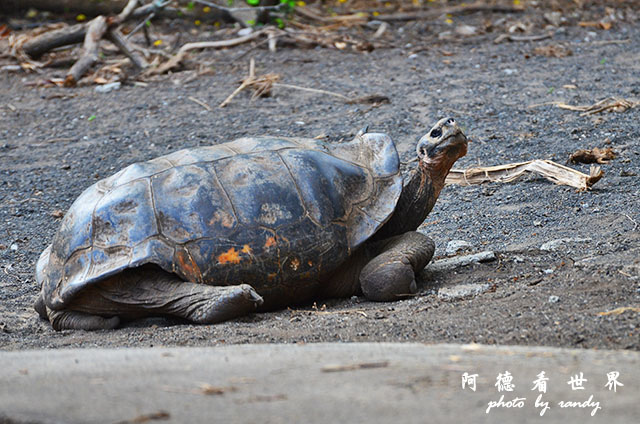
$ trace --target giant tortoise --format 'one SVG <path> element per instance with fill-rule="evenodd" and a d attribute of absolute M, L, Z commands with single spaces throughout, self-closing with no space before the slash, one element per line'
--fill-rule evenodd
<path fill-rule="evenodd" d="M 36 265 L 36 278 L 42 289 L 35 306 L 41 317 L 49 320 L 55 329 L 106 329 L 116 327 L 121 321 L 149 316 L 175 316 L 197 323 L 215 323 L 259 310 L 272 309 L 324 297 L 342 297 L 361 294 L 374 301 L 391 301 L 416 292 L 415 274 L 425 267 L 434 253 L 434 242 L 416 230 L 434 206 L 452 164 L 467 153 L 467 139 L 452 118 L 442 119 L 417 142 L 418 167 L 403 181 L 396 147 L 388 135 L 361 130 L 351 142 L 330 143 L 313 139 L 258 137 L 242 138 L 219 145 L 187 149 L 130 166 L 86 189 L 71 206 L 52 242 L 41 255 Z"/>

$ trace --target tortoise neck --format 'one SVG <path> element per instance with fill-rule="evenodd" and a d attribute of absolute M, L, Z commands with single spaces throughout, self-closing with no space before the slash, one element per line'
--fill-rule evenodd
<path fill-rule="evenodd" d="M 404 186 L 393 215 L 375 235 L 374 240 L 381 240 L 411 231 L 415 231 L 424 221 L 433 208 L 445 183 L 446 176 L 457 159 L 465 153 L 447 151 L 440 153 L 434 157 L 419 161 L 418 166 L 410 174 Z"/>

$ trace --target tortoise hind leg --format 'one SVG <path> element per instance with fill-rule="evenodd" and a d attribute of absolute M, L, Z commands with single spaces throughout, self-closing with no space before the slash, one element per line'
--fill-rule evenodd
<path fill-rule="evenodd" d="M 362 270 L 359 277 L 362 290 L 366 298 L 376 301 L 389 301 L 417 293 L 417 286 L 415 280 L 415 274 L 424 268 L 433 256 L 435 248 L 433 241 L 429 237 L 417 232 L 408 232 L 388 240 L 382 247 L 382 252 L 372 259 Z"/>
<path fill-rule="evenodd" d="M 212 286 L 184 281 L 173 274 L 166 272 L 155 266 L 149 265 L 125 271 L 79 293 L 69 308 L 81 312 L 104 316 L 118 316 L 124 319 L 134 319 L 152 316 L 175 316 L 200 324 L 212 324 L 245 315 L 255 310 L 263 301 L 251 286 L 244 284 L 232 286 Z"/>
<path fill-rule="evenodd" d="M 56 311 L 47 308 L 47 317 L 54 329 L 59 331 L 69 329 L 93 331 L 98 330 L 107 330 L 116 328 L 120 324 L 120 320 L 118 316 L 114 316 L 110 318 L 106 318 L 98 315 L 93 315 L 81 312 L 64 310 Z"/>
<path fill-rule="evenodd" d="M 40 318 L 50 321 L 52 327 L 56 330 L 72 329 L 91 330 L 100 330 L 116 328 L 119 324 L 120 320 L 117 316 L 109 318 L 96 315 L 92 315 L 82 312 L 62 310 L 63 311 L 56 311 L 52 310 L 45 305 L 43 293 L 41 291 L 34 305 L 34 309 L 38 312 Z"/>

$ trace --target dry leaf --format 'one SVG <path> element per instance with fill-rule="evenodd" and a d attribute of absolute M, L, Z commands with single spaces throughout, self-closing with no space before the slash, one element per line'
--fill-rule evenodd
<path fill-rule="evenodd" d="M 599 316 L 615 315 L 619 315 L 627 311 L 630 311 L 640 313 L 640 307 L 620 307 L 609 311 L 599 312 L 598 313 Z"/>
<path fill-rule="evenodd" d="M 51 216 L 55 218 L 61 218 L 64 216 L 64 212 L 62 211 L 63 210 L 57 209 L 51 212 Z"/>
<path fill-rule="evenodd" d="M 562 45 L 548 45 L 544 46 L 537 47 L 533 50 L 533 54 L 541 56 L 552 57 L 559 58 L 569 56 L 573 54 L 571 50 L 566 47 Z"/>
<path fill-rule="evenodd" d="M 607 164 L 616 157 L 615 153 L 612 148 L 607 147 L 602 149 L 596 147 L 592 149 L 582 149 L 578 150 L 570 155 L 569 161 L 573 163 L 579 163 L 592 164 L 590 163 Z"/>
<path fill-rule="evenodd" d="M 470 168 L 465 170 L 452 169 L 449 173 L 444 184 L 457 184 L 463 186 L 475 185 L 490 182 L 511 182 L 528 172 L 536 173 L 560 185 L 566 185 L 574 187 L 580 190 L 588 190 L 598 181 L 602 178 L 603 172 L 600 167 L 592 166 L 588 175 L 549 160 L 535 160 L 531 161 L 487 167 Z"/>
<path fill-rule="evenodd" d="M 237 390 L 234 386 L 228 387 L 224 387 L 214 386 L 207 383 L 202 383 L 199 388 L 200 393 L 206 395 L 221 395 L 228 392 L 232 392 Z"/>

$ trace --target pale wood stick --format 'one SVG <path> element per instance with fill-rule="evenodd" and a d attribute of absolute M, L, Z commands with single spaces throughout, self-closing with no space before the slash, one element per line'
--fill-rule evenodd
<path fill-rule="evenodd" d="M 99 43 L 107 28 L 106 18 L 103 16 L 98 16 L 89 22 L 83 46 L 83 53 L 79 60 L 74 64 L 67 74 L 64 84 L 66 86 L 74 86 L 82 76 L 98 59 L 98 53 Z"/>

